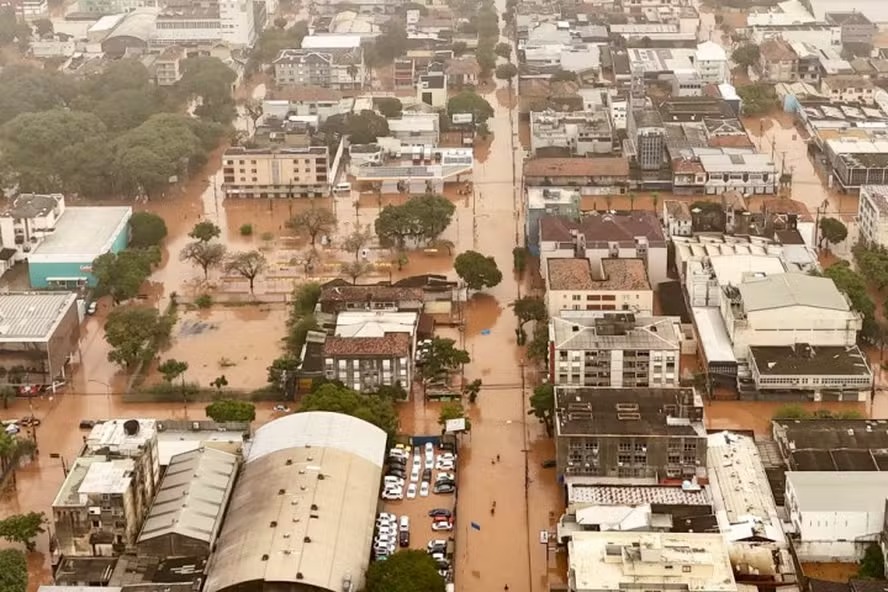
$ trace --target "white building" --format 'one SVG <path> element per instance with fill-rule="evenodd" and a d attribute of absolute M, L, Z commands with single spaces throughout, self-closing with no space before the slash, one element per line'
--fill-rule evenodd
<path fill-rule="evenodd" d="M 421 145 L 438 146 L 440 139 L 439 129 L 440 121 L 438 113 L 404 113 L 401 117 L 388 120 L 390 136 L 399 140 L 404 145 Z"/>
<path fill-rule="evenodd" d="M 784 346 L 750 346 L 748 357 L 750 378 L 759 392 L 783 392 L 802 391 L 813 394 L 813 400 L 867 401 L 874 380 L 866 355 L 856 346 L 813 346 L 803 343 Z"/>
<path fill-rule="evenodd" d="M 786 475 L 785 504 L 794 532 L 799 538 L 794 545 L 800 561 L 807 562 L 835 561 L 844 562 L 855 562 L 859 560 L 870 543 L 878 542 L 884 527 L 885 508 L 888 489 L 888 472 L 874 471 L 787 471 Z"/>
<path fill-rule="evenodd" d="M 888 185 L 862 185 L 859 193 L 858 224 L 860 235 L 860 240 L 871 244 L 888 246 Z"/>
<path fill-rule="evenodd" d="M 576 532 L 568 544 L 569 563 L 568 572 L 568 584 L 570 592 L 605 592 L 628 589 L 651 590 L 683 590 L 687 592 L 735 592 L 737 587 L 725 542 L 721 534 L 695 533 L 596 532 Z"/>
<path fill-rule="evenodd" d="M 579 310 L 626 312 L 642 315 L 651 315 L 653 311 L 653 292 L 649 283 L 644 263 L 641 259 L 602 259 L 597 270 L 587 259 L 577 258 L 559 259 L 550 257 L 543 272 L 546 285 L 545 298 L 550 319 L 558 316 L 562 311 Z"/>
<path fill-rule="evenodd" d="M 303 86 L 307 85 L 338 89 L 360 88 L 364 83 L 366 72 L 360 35 L 342 34 L 307 35 L 303 40 L 301 49 L 286 49 L 281 51 L 274 62 L 275 81 L 281 85 Z"/>
<path fill-rule="evenodd" d="M 730 80 L 729 64 L 726 52 L 721 46 L 711 41 L 706 41 L 697 46 L 695 61 L 698 75 L 703 82 L 718 84 Z"/>
<path fill-rule="evenodd" d="M 441 72 L 432 72 L 418 77 L 416 90 L 417 94 L 416 98 L 417 102 L 425 104 L 437 109 L 443 109 L 447 103 L 447 78 L 445 74 Z"/>
<path fill-rule="evenodd" d="M 654 212 L 635 211 L 628 213 L 602 214 L 594 213 L 583 217 L 579 222 L 562 217 L 552 216 L 541 216 L 539 227 L 541 266 L 545 267 L 549 258 L 568 258 L 579 257 L 588 259 L 593 266 L 598 266 L 603 258 L 639 258 L 645 261 L 649 280 L 652 287 L 668 280 L 666 268 L 667 258 L 666 242 L 661 225 Z"/>
<path fill-rule="evenodd" d="M 790 43 L 797 42 L 802 42 L 821 49 L 841 49 L 842 45 L 841 38 L 841 27 L 833 25 L 812 23 L 806 24 L 749 26 L 749 35 L 752 42 L 759 45 L 767 38 L 779 37 Z"/>
<path fill-rule="evenodd" d="M 684 201 L 672 200 L 667 200 L 663 202 L 663 220 L 667 235 L 670 237 L 680 236 L 685 237 L 690 237 L 693 233 L 692 222 L 692 218 L 688 203 Z"/>
<path fill-rule="evenodd" d="M 560 317 L 553 317 L 550 321 L 552 383 L 564 386 L 647 388 L 659 388 L 678 387 L 680 382 L 680 319 L 676 317 L 637 317 L 633 314 L 584 311 L 564 311 Z"/>
<path fill-rule="evenodd" d="M 199 5 L 180 0 L 167 4 L 157 17 L 151 42 L 158 44 L 184 44 L 222 41 L 236 47 L 251 47 L 258 36 L 254 20 L 254 0 L 213 0 Z"/>
<path fill-rule="evenodd" d="M 606 111 L 560 112 L 550 111 L 530 112 L 530 131 L 531 153 L 538 156 L 562 154 L 566 156 L 588 156 L 612 153 L 614 141 L 610 121 Z"/>
<path fill-rule="evenodd" d="M 871 105 L 875 103 L 875 93 L 880 89 L 868 78 L 857 75 L 835 75 L 822 78 L 821 83 L 821 92 L 833 102 L 846 103 L 860 103 Z"/>
<path fill-rule="evenodd" d="M 775 194 L 778 183 L 778 168 L 769 155 L 756 153 L 736 154 L 700 154 L 698 158 L 706 174 L 706 180 L 704 186 L 706 194 L 718 194 L 733 190 L 738 191 L 745 195 L 758 194 Z"/>
<path fill-rule="evenodd" d="M 12 200 L 11 205 L 0 214 L 0 274 L 5 273 L 14 263 L 26 259 L 30 252 L 42 243 L 43 239 L 54 231 L 58 220 L 65 211 L 65 200 L 63 194 L 20 194 Z"/>

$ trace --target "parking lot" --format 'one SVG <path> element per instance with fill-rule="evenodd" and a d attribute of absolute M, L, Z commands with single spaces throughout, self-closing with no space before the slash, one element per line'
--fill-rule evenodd
<path fill-rule="evenodd" d="M 445 461 L 453 452 L 440 448 L 437 439 L 417 438 L 414 446 L 410 449 L 400 448 L 405 452 L 397 454 L 406 460 L 403 464 L 404 481 L 402 499 L 383 499 L 383 512 L 397 516 L 400 524 L 402 517 L 407 517 L 409 526 L 409 543 L 405 548 L 399 545 L 398 549 L 407 548 L 421 550 L 426 550 L 430 541 L 445 541 L 447 549 L 444 553 L 448 563 L 452 560 L 453 547 L 452 540 L 456 529 L 462 526 L 456 518 L 455 513 L 456 487 L 455 483 L 458 479 L 456 469 L 457 463 L 455 457 L 451 464 Z M 434 509 L 443 510 L 450 513 L 450 519 L 443 518 L 437 522 L 449 522 L 452 530 L 433 530 L 434 519 L 428 515 Z M 454 482 L 453 493 L 435 492 L 435 485 L 442 479 L 448 481 L 452 477 Z M 427 463 L 427 441 L 431 446 L 431 463 Z M 452 566 L 447 571 L 446 579 L 452 582 Z M 396 468 L 403 465 L 396 461 L 388 466 Z M 411 484 L 415 490 L 415 497 L 411 491 Z M 415 464 L 418 455 L 420 464 Z M 384 484 L 383 492 L 387 489 Z"/>

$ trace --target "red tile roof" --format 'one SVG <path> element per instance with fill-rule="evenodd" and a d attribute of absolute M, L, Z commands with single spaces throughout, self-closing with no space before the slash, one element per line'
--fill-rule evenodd
<path fill-rule="evenodd" d="M 533 158 L 525 162 L 524 169 L 524 177 L 544 177 L 579 176 L 584 177 L 607 176 L 628 176 L 629 172 L 628 158 L 618 157 L 600 157 L 562 158 L 544 157 L 542 158 Z"/>
<path fill-rule="evenodd" d="M 387 333 L 382 337 L 344 337 L 328 336 L 325 341 L 323 351 L 324 356 L 338 357 L 385 356 L 409 356 L 411 339 L 407 333 Z"/>

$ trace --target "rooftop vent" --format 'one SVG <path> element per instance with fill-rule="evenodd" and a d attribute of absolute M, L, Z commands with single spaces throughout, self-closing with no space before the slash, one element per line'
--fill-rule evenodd
<path fill-rule="evenodd" d="M 271 521 L 270 523 L 270 527 L 273 528 L 277 527 L 277 522 L 275 521 Z"/>
<path fill-rule="evenodd" d="M 138 421 L 134 419 L 124 421 L 123 426 L 124 432 L 129 436 L 134 436 L 139 433 L 140 426 Z"/>
<path fill-rule="evenodd" d="M 304 543 L 310 543 L 312 542 L 311 537 L 307 536 L 305 536 L 303 540 Z"/>
<path fill-rule="evenodd" d="M 269 555 L 267 554 L 263 554 L 261 558 L 262 561 L 268 561 L 269 557 Z"/>

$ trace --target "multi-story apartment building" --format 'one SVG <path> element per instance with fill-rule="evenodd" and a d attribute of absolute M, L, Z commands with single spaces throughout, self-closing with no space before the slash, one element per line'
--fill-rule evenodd
<path fill-rule="evenodd" d="M 862 76 L 850 75 L 825 76 L 821 81 L 821 92 L 833 102 L 874 104 L 875 100 L 875 93 L 878 89 L 870 79 Z"/>
<path fill-rule="evenodd" d="M 49 235 L 54 232 L 57 223 L 65 210 L 65 197 L 61 194 L 18 194 L 0 215 L 0 246 L 4 252 L 0 254 L 3 271 L 16 262 L 26 259 L 29 253 L 33 250 Z"/>
<path fill-rule="evenodd" d="M 550 319 L 550 381 L 554 384 L 569 386 L 629 388 L 668 388 L 680 386 L 680 319 L 676 317 L 643 317 L 628 313 L 615 313 L 591 311 L 562 311 L 561 316 Z"/>
<path fill-rule="evenodd" d="M 605 111 L 584 112 L 558 112 L 550 110 L 530 113 L 530 131 L 531 153 L 537 156 L 586 156 L 612 153 L 614 145 L 613 133 L 608 115 Z"/>
<path fill-rule="evenodd" d="M 223 180 L 222 191 L 226 197 L 271 198 L 318 197 L 328 195 L 330 183 L 328 150 L 326 146 L 303 146 L 270 145 L 256 148 L 234 147 L 227 149 L 223 157 Z"/>
<path fill-rule="evenodd" d="M 847 12 L 827 12 L 824 16 L 826 23 L 833 25 L 838 25 L 841 29 L 841 41 L 843 45 L 848 44 L 872 45 L 874 36 L 878 31 L 878 27 L 861 12 L 855 11 Z"/>
<path fill-rule="evenodd" d="M 719 194 L 734 190 L 746 195 L 755 194 L 775 194 L 779 183 L 777 166 L 767 154 L 751 153 L 741 154 L 723 153 L 721 154 L 700 154 L 699 160 L 706 177 L 704 188 L 705 194 Z"/>
<path fill-rule="evenodd" d="M 149 510 L 159 479 L 160 468 L 157 446 L 157 430 L 155 420 L 111 420 L 96 426 L 86 439 L 81 455 L 73 464 L 52 506 L 54 528 L 60 552 L 69 556 L 99 556 L 117 554 L 134 549 L 142 522 Z"/>
<path fill-rule="evenodd" d="M 759 64 L 759 70 L 763 79 L 772 82 L 791 82 L 795 80 L 797 74 L 798 56 L 789 42 L 779 37 L 766 38 L 760 45 Z"/>
<path fill-rule="evenodd" d="M 400 141 L 403 146 L 415 145 L 438 146 L 440 139 L 440 118 L 437 113 L 412 113 L 405 114 L 398 118 L 388 120 L 390 136 Z"/>
<path fill-rule="evenodd" d="M 556 461 L 559 476 L 568 484 L 582 483 L 589 478 L 619 479 L 626 483 L 655 483 L 669 479 L 687 479 L 706 476 L 707 437 L 703 424 L 704 409 L 701 397 L 691 388 L 622 388 L 577 388 L 557 385 L 555 389 L 555 419 Z"/>
<path fill-rule="evenodd" d="M 155 81 L 158 86 L 171 86 L 180 80 L 183 74 L 182 63 L 187 57 L 185 49 L 177 45 L 173 45 L 164 49 L 154 62 L 154 69 Z"/>
<path fill-rule="evenodd" d="M 571 258 L 576 257 L 588 259 L 595 269 L 603 259 L 612 258 L 642 259 L 645 263 L 650 284 L 654 286 L 667 280 L 666 262 L 667 258 L 666 242 L 661 225 L 655 213 L 643 211 L 617 213 L 595 213 L 585 216 L 579 220 L 547 215 L 540 218 L 539 230 L 541 267 L 545 268 L 550 258 Z"/>
<path fill-rule="evenodd" d="M 720 84 L 730 79 L 730 73 L 727 55 L 724 49 L 716 43 L 711 41 L 707 41 L 698 45 L 694 61 L 699 78 L 706 83 Z"/>
<path fill-rule="evenodd" d="M 539 256 L 540 219 L 546 215 L 562 216 L 576 220 L 580 214 L 581 193 L 578 189 L 565 187 L 541 187 L 525 186 L 525 234 L 525 244 L 534 256 Z"/>
<path fill-rule="evenodd" d="M 620 258 L 604 258 L 595 269 L 587 258 L 549 258 L 543 272 L 546 285 L 545 297 L 550 319 L 556 317 L 563 311 L 591 310 L 596 311 L 623 311 L 641 315 L 651 315 L 653 310 L 653 295 L 644 261 L 640 259 Z"/>
<path fill-rule="evenodd" d="M 273 63 L 275 82 L 280 86 L 313 86 L 338 89 L 360 88 L 364 82 L 365 72 L 362 49 L 359 45 L 355 47 L 330 48 L 322 49 L 283 49 Z"/>
<path fill-rule="evenodd" d="M 158 6 L 157 0 L 81 0 L 78 4 L 78 10 L 89 14 L 112 15 L 131 12 L 139 8 L 154 8 Z"/>
<path fill-rule="evenodd" d="M 258 33 L 255 21 L 254 0 L 207 0 L 199 5 L 187 0 L 169 0 L 157 16 L 151 42 L 158 45 L 173 44 L 190 44 L 221 41 L 236 47 L 251 47 L 257 38 Z"/>
<path fill-rule="evenodd" d="M 888 247 L 888 185 L 862 185 L 859 193 L 858 220 L 858 227 L 861 241 L 870 244 Z"/>
<path fill-rule="evenodd" d="M 662 118 L 657 110 L 650 107 L 630 107 L 628 114 L 627 127 L 628 139 L 631 145 L 634 157 L 641 169 L 647 171 L 655 171 L 660 169 L 665 161 L 666 133 Z"/>

